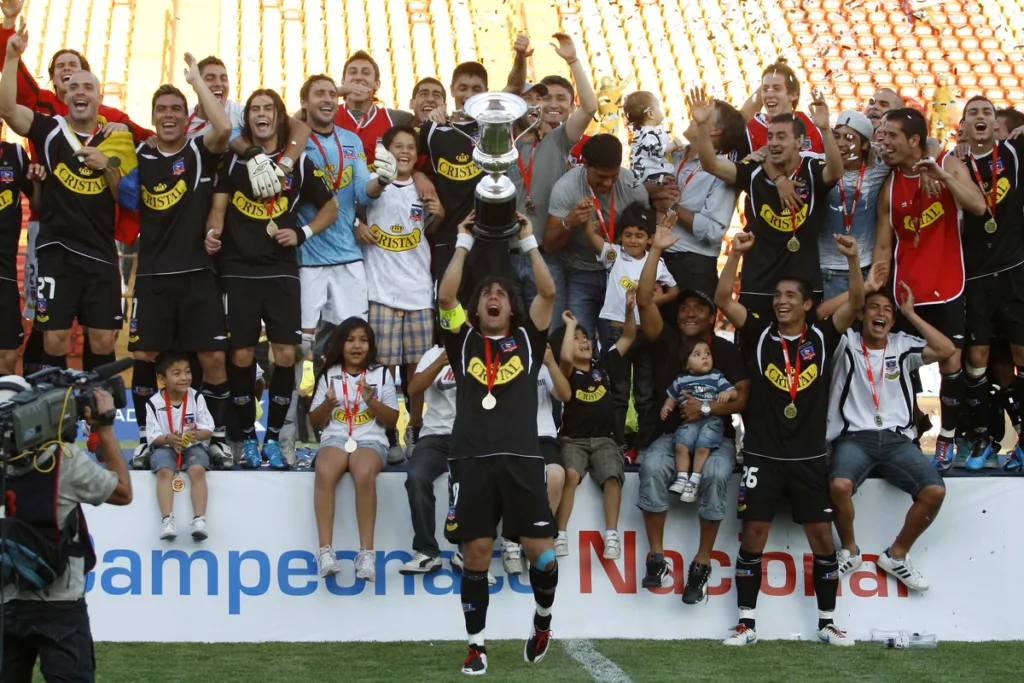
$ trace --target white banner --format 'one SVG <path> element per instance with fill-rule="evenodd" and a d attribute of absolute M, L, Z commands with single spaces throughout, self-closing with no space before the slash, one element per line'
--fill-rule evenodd
<path fill-rule="evenodd" d="M 134 503 L 127 509 L 107 505 L 86 510 L 99 560 L 88 580 L 88 602 L 97 641 L 315 641 L 463 639 L 464 624 L 458 596 L 460 580 L 447 569 L 422 577 L 401 577 L 397 568 L 411 556 L 412 533 L 403 473 L 384 473 L 379 477 L 376 534 L 377 582 L 354 579 L 354 559 L 358 546 L 351 479 L 347 476 L 338 488 L 334 546 L 341 557 L 342 573 L 325 581 L 317 579 L 312 473 L 210 472 L 209 539 L 199 544 L 191 539 L 188 522 L 192 517 L 188 489 L 174 497 L 180 537 L 172 542 L 161 542 L 152 473 L 133 473 Z M 1004 578 L 1024 561 L 1024 550 L 1013 530 L 1024 481 L 1010 478 L 949 479 L 945 508 L 914 549 L 913 558 L 932 586 L 927 593 L 911 593 L 869 563 L 842 580 L 836 623 L 860 640 L 873 628 L 906 628 L 957 640 L 998 640 L 1016 637 L 1012 621 L 1024 603 L 1019 591 L 1005 589 Z M 559 559 L 559 583 L 552 626 L 559 638 L 722 638 L 737 621 L 733 579 L 739 524 L 730 510 L 716 543 L 709 601 L 697 606 L 685 606 L 680 599 L 687 566 L 697 546 L 698 528 L 695 506 L 676 503 L 670 512 L 665 537 L 675 585 L 656 590 L 640 589 L 648 547 L 637 502 L 638 475 L 627 475 L 622 504 L 623 557 L 615 562 L 602 560 L 601 493 L 588 478 L 578 490 L 570 531 L 571 556 Z M 758 634 L 763 639 L 815 638 L 816 610 L 810 571 L 811 554 L 802 530 L 783 512 L 773 527 L 764 558 L 766 573 L 758 606 Z M 856 496 L 858 542 L 865 553 L 880 553 L 894 539 L 911 498 L 882 482 L 871 479 Z M 488 638 L 525 638 L 534 603 L 527 576 L 505 576 L 496 550 L 487 629 Z M 438 537 L 443 529 L 447 490 L 444 478 L 436 482 Z M 441 539 L 446 559 L 453 548 Z"/>

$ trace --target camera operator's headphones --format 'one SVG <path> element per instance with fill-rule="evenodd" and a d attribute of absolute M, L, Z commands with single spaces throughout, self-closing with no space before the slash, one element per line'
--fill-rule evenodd
<path fill-rule="evenodd" d="M 0 378 L 0 403 L 10 400 L 15 394 L 32 389 L 30 385 L 23 377 L 17 375 L 7 375 Z"/>

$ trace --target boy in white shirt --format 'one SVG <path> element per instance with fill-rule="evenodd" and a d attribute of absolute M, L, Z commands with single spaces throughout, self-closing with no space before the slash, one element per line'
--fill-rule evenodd
<path fill-rule="evenodd" d="M 151 468 L 157 475 L 157 499 L 162 519 L 160 536 L 161 540 L 172 540 L 178 535 L 172 509 L 174 492 L 182 490 L 184 483 L 179 473 L 186 472 L 191 483 L 190 493 L 193 507 L 192 536 L 195 541 L 204 540 L 209 536 L 205 517 L 208 494 L 205 472 L 210 468 L 209 441 L 213 433 L 214 422 L 202 394 L 191 388 L 192 376 L 188 355 L 180 350 L 161 353 L 156 360 L 156 376 L 164 388 L 152 396 L 147 403 L 146 433 L 153 450 L 151 457 Z"/>
<path fill-rule="evenodd" d="M 618 222 L 622 225 L 619 244 L 608 244 L 592 219 L 588 225 L 587 237 L 598 258 L 608 270 L 608 282 L 605 291 L 605 301 L 598 320 L 598 336 L 603 350 L 610 349 L 622 335 L 626 312 L 627 293 L 636 289 L 648 255 L 648 251 L 656 226 L 655 212 L 646 205 L 636 202 L 625 208 Z M 611 396 L 615 409 L 615 436 L 620 445 L 625 445 L 624 430 L 632 381 L 635 409 L 639 417 L 654 408 L 653 367 L 650 344 L 641 334 L 626 355 L 612 363 L 609 372 Z M 659 258 L 654 303 L 659 306 L 678 297 L 678 287 L 663 260 Z M 662 220 L 674 225 L 675 213 L 669 213 Z M 639 310 L 634 310 L 634 319 L 639 327 Z"/>
<path fill-rule="evenodd" d="M 393 379 L 398 365 L 404 366 L 405 384 L 414 375 L 417 363 L 432 345 L 434 317 L 433 284 L 431 273 L 431 249 L 426 237 L 427 227 L 444 216 L 444 209 L 436 196 L 420 198 L 412 176 L 418 156 L 418 138 L 415 130 L 407 126 L 394 126 L 386 132 L 381 143 L 397 160 L 397 176 L 375 203 L 366 208 L 367 221 L 375 243 L 363 245 L 369 304 L 369 323 L 376 333 L 381 363 L 389 368 Z M 411 396 L 407 393 L 410 421 L 405 433 L 406 453 L 410 453 L 421 429 L 423 418 L 422 394 Z M 397 433 L 389 429 L 388 437 L 392 451 L 398 446 Z M 391 462 L 402 460 L 399 450 L 396 457 L 388 456 Z"/>

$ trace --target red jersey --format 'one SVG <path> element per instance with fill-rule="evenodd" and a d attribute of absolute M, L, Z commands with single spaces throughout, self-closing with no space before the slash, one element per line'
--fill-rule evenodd
<path fill-rule="evenodd" d="M 899 301 L 900 292 L 899 281 L 907 282 L 918 304 L 944 303 L 960 296 L 964 289 L 965 273 L 963 262 L 959 208 L 951 192 L 945 186 L 937 198 L 928 197 L 920 190 L 920 175 L 906 176 L 896 167 L 891 174 L 889 218 L 896 237 L 894 284 L 894 293 Z M 943 151 L 937 162 L 944 167 L 947 156 Z"/>
<path fill-rule="evenodd" d="M 569 161 L 573 166 L 578 166 L 583 164 L 582 149 L 585 143 L 589 140 L 591 136 L 584 134 L 576 145 L 575 144 L 570 152 Z"/>
<path fill-rule="evenodd" d="M 747 137 L 751 152 L 767 145 L 767 138 L 769 119 L 767 115 L 762 112 L 757 112 L 746 124 Z M 802 152 L 809 152 L 817 154 L 824 154 L 824 148 L 821 133 L 808 116 L 801 112 L 794 112 L 796 116 L 803 121 L 806 131 Z"/>
<path fill-rule="evenodd" d="M 335 120 L 335 124 L 356 134 L 361 140 L 369 171 L 373 172 L 375 159 L 375 150 L 377 143 L 381 141 L 384 135 L 392 126 L 396 125 L 388 109 L 373 105 L 358 123 L 343 103 L 339 108 Z"/>

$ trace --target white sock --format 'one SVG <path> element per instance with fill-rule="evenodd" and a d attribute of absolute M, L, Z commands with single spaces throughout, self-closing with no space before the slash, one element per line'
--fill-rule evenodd
<path fill-rule="evenodd" d="M 699 485 L 701 481 L 702 477 L 702 473 L 692 473 L 689 480 L 693 485 Z"/>
<path fill-rule="evenodd" d="M 550 616 L 552 612 L 552 608 L 550 607 L 545 608 L 536 603 L 535 602 L 537 616 L 538 615 L 542 617 L 546 617 Z"/>
<path fill-rule="evenodd" d="M 689 476 L 687 473 L 683 472 L 678 472 L 677 475 L 676 479 L 685 481 L 689 480 Z"/>
<path fill-rule="evenodd" d="M 607 529 L 604 534 L 606 538 L 610 536 L 617 536 L 617 529 Z"/>
<path fill-rule="evenodd" d="M 480 647 L 485 647 L 484 636 L 484 630 L 476 634 L 470 634 L 468 637 L 468 641 L 469 645 L 474 645 Z"/>
<path fill-rule="evenodd" d="M 940 429 L 940 437 L 952 440 L 955 436 L 955 430 L 949 429 Z"/>

